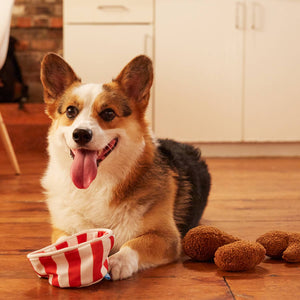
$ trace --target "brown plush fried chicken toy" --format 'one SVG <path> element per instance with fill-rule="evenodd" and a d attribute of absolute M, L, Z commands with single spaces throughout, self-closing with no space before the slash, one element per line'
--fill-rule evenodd
<path fill-rule="evenodd" d="M 239 240 L 239 239 L 220 230 L 214 227 L 208 226 L 201 226 L 190 229 L 183 239 L 182 244 L 183 242 L 183 249 L 186 255 L 190 256 L 194 260 L 205 262 L 206 261 L 213 261 L 215 253 L 219 247 L 232 243 Z"/>
<path fill-rule="evenodd" d="M 266 255 L 272 258 L 279 259 L 281 258 L 288 262 L 296 263 L 294 262 L 300 262 L 300 233 L 292 233 L 280 231 L 271 231 L 259 237 L 256 241 L 263 245 L 266 250 Z"/>
<path fill-rule="evenodd" d="M 266 251 L 262 245 L 256 242 L 251 242 L 243 241 L 224 232 L 212 226 L 207 226 L 201 225 L 190 230 L 183 239 L 183 249 L 186 255 L 197 261 L 211 261 L 214 259 L 215 264 L 222 270 L 227 271 L 244 271 L 252 269 L 264 260 Z"/>
<path fill-rule="evenodd" d="M 288 262 L 300 262 L 300 233 L 292 233 L 280 231 L 271 231 L 259 237 L 256 242 L 243 241 L 216 228 L 211 226 L 200 225 L 188 231 L 182 242 L 183 250 L 185 254 L 194 260 L 201 261 L 214 261 L 217 266 L 222 270 L 227 271 L 244 271 L 252 269 L 264 260 L 266 255 L 272 258 L 283 259 Z"/>
<path fill-rule="evenodd" d="M 214 260 L 215 264 L 222 270 L 227 271 L 246 271 L 254 268 L 263 261 L 265 257 L 266 251 L 262 245 L 256 242 L 242 241 L 239 241 L 228 244 L 217 249 Z"/>

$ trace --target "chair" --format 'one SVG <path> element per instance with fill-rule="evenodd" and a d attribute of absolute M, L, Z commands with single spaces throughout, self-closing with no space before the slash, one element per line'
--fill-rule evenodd
<path fill-rule="evenodd" d="M 2 68 L 6 58 L 8 46 L 10 29 L 11 14 L 14 0 L 5 0 L 0 2 L 0 69 Z M 16 173 L 16 174 L 20 174 L 20 170 L 18 162 L 9 136 L 4 122 L 0 111 L 0 135 L 2 139 L 7 153 Z"/>

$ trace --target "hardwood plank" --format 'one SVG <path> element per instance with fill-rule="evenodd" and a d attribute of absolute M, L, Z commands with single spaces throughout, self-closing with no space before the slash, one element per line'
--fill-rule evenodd
<path fill-rule="evenodd" d="M 20 162 L 23 151 L 32 152 L 44 152 L 47 146 L 46 139 L 47 134 L 51 121 L 45 113 L 45 104 L 41 103 L 25 103 L 24 109 L 20 110 L 17 103 L 0 103 L 0 110 L 3 117 L 4 121 L 18 160 Z M 0 140 L 0 154 L 6 156 L 2 142 Z"/>
<path fill-rule="evenodd" d="M 22 254 L 31 252 L 42 248 L 46 246 L 51 244 L 51 240 L 49 236 L 41 236 L 39 237 L 16 237 L 6 238 L 6 240 L 1 247 L 1 253 L 0 255 L 15 254 Z M 36 227 L 32 226 L 32 230 L 36 229 L 34 228 Z M 45 234 L 48 233 L 49 232 L 45 232 Z"/>
<path fill-rule="evenodd" d="M 275 221 L 268 221 L 264 220 L 252 221 L 249 220 L 242 222 L 239 220 L 233 221 L 219 220 L 219 221 L 207 219 L 202 219 L 201 224 L 207 225 L 214 226 L 222 230 L 235 236 L 245 240 L 254 241 L 261 235 L 269 231 L 273 230 L 277 230 L 293 232 L 299 232 L 299 223 L 292 220 L 282 220 L 274 222 Z"/>
<path fill-rule="evenodd" d="M 290 275 L 267 275 L 267 276 L 256 278 L 251 278 L 251 280 L 247 277 L 242 277 L 238 278 L 234 277 L 226 277 L 226 281 L 230 286 L 232 291 L 235 296 L 235 299 L 251 299 L 266 300 L 270 300 L 295 299 L 299 299 L 300 295 L 299 291 L 300 289 L 300 276 Z"/>
<path fill-rule="evenodd" d="M 24 109 L 20 110 L 17 103 L 0 103 L 0 110 L 4 120 L 7 125 L 14 124 L 25 125 L 29 124 L 30 125 L 39 125 L 44 124 L 49 125 L 51 122 L 49 118 L 45 113 L 45 103 L 27 103 L 24 105 Z"/>
<path fill-rule="evenodd" d="M 31 238 L 40 237 L 42 236 L 46 238 L 50 238 L 51 230 L 51 228 L 49 222 L 48 223 L 49 218 L 48 213 L 46 217 L 44 222 L 37 223 L 39 222 L 31 223 L 33 222 L 19 223 L 12 222 L 2 223 L 1 226 L 1 236 L 5 238 L 12 237 L 10 238 L 18 237 Z"/>

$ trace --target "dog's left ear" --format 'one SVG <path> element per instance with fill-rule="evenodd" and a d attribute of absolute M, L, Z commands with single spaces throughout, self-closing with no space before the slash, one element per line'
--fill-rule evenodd
<path fill-rule="evenodd" d="M 141 55 L 135 58 L 127 64 L 115 80 L 121 87 L 122 89 L 128 97 L 134 99 L 138 105 L 142 110 L 145 110 L 148 104 L 149 99 L 150 95 L 150 89 L 152 85 L 153 79 L 153 68 L 151 60 L 147 56 Z"/>

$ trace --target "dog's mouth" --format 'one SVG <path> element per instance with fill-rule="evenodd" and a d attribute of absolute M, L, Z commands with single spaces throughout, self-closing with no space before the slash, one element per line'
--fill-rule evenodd
<path fill-rule="evenodd" d="M 71 149 L 70 154 L 73 159 L 73 162 L 71 168 L 71 177 L 73 182 L 76 187 L 80 189 L 84 189 L 88 188 L 97 175 L 97 168 L 102 161 L 114 150 L 118 142 L 118 138 L 115 138 L 109 142 L 102 150 L 94 151 L 96 150 L 90 150 L 82 148 L 76 149 Z"/>

